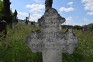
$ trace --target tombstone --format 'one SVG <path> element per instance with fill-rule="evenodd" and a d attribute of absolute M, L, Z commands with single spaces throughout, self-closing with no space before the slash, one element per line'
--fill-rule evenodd
<path fill-rule="evenodd" d="M 29 17 L 26 17 L 25 24 L 27 25 L 29 21 L 28 18 Z"/>
<path fill-rule="evenodd" d="M 77 42 L 77 38 L 73 32 L 73 31 L 72 29 L 68 29 L 65 33 L 62 33 L 60 30 L 60 25 L 65 22 L 65 18 L 61 17 L 56 10 L 57 9 L 51 8 L 49 9 L 47 10 L 49 11 L 45 11 L 44 15 L 39 19 L 38 20 L 39 24 L 42 28 L 41 32 L 40 30 L 32 31 L 32 32 L 31 34 L 27 36 L 26 41 L 26 43 L 28 46 L 32 51 L 32 52 L 36 53 L 37 52 L 42 52 L 43 62 L 62 62 L 62 53 L 67 53 L 72 54 L 77 46 L 78 40 Z"/>
<path fill-rule="evenodd" d="M 14 14 L 14 18 L 17 19 L 17 10 L 15 10 Z"/>
<path fill-rule="evenodd" d="M 35 21 L 31 21 L 31 25 L 35 25 Z"/>
<path fill-rule="evenodd" d="M 5 38 L 7 33 L 6 26 L 6 22 L 4 21 L 0 21 L 0 34 L 1 32 L 0 37 L 1 37 Z"/>
<path fill-rule="evenodd" d="M 15 10 L 14 15 L 14 19 L 16 21 L 14 21 L 16 25 L 18 22 L 17 15 L 17 13 L 18 15 L 17 10 Z"/>
<path fill-rule="evenodd" d="M 18 22 L 17 14 L 17 10 L 15 10 L 14 14 L 11 16 L 12 20 L 12 27 L 16 26 L 16 25 Z"/>

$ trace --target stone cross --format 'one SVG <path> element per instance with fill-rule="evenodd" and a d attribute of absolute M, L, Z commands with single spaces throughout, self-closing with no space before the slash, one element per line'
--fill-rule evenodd
<path fill-rule="evenodd" d="M 43 60 L 43 62 L 62 62 L 62 53 L 67 53 L 72 54 L 74 50 L 77 46 L 77 38 L 73 32 L 72 29 L 68 29 L 65 33 L 61 33 L 60 30 L 60 24 L 64 22 L 65 20 L 65 18 L 61 17 L 57 12 L 55 9 L 51 8 L 48 12 L 44 12 L 46 13 L 38 20 L 40 25 L 43 29 L 41 31 L 37 30 L 38 31 L 33 31 L 28 37 L 27 35 L 26 42 L 29 47 L 30 47 L 33 52 L 42 52 Z"/>
<path fill-rule="evenodd" d="M 72 54 L 74 50 L 77 46 L 78 40 L 77 42 L 77 38 L 73 32 L 72 29 L 66 29 L 68 30 L 64 33 L 63 34 L 60 30 L 60 25 L 65 22 L 65 18 L 61 17 L 56 10 L 57 9 L 51 8 L 49 9 L 47 10 L 49 11 L 45 11 L 44 15 L 39 19 L 38 20 L 39 26 L 43 27 L 42 28 L 41 32 L 40 30 L 32 31 L 32 32 L 31 34 L 27 36 L 26 40 L 26 44 L 31 48 L 32 52 L 42 52 L 43 60 L 43 62 L 62 62 L 62 53 L 67 53 Z"/>

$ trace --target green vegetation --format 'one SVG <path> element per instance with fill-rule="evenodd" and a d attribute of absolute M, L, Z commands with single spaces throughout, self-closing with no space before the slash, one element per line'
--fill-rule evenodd
<path fill-rule="evenodd" d="M 4 15 L 4 11 L 3 8 L 4 10 L 3 2 L 4 1 L 0 0 L 0 20 Z M 13 14 L 13 13 L 11 9 L 10 10 L 12 16 Z"/>
<path fill-rule="evenodd" d="M 0 0 L 0 19 L 3 15 L 3 2 Z"/>
<path fill-rule="evenodd" d="M 6 39 L 0 39 L 0 62 L 42 62 L 42 57 L 41 53 L 32 53 L 30 49 L 25 43 L 25 39 L 27 35 L 31 33 L 32 30 L 40 29 L 39 27 L 28 25 L 27 26 L 24 24 L 19 24 L 15 27 L 14 28 L 14 29 L 7 28 L 8 30 L 8 34 Z M 76 34 L 78 37 L 79 43 L 78 47 L 75 51 L 74 54 L 71 55 L 67 54 L 63 54 L 63 62 L 93 62 L 93 44 L 92 46 L 93 42 L 93 33 L 91 32 L 87 32 L 74 30 Z"/>
<path fill-rule="evenodd" d="M 79 44 L 78 47 L 72 55 L 67 54 L 63 54 L 63 62 L 93 62 L 93 32 L 83 31 L 78 30 L 74 30 L 75 33 L 78 37 Z"/>

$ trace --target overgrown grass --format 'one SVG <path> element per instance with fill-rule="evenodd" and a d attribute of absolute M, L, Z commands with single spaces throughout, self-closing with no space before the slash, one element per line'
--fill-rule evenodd
<path fill-rule="evenodd" d="M 31 33 L 32 30 L 40 29 L 39 27 L 28 25 L 27 26 L 24 24 L 18 24 L 15 28 L 11 29 L 8 28 L 8 32 L 7 37 L 8 38 L 0 40 L 0 62 L 42 62 L 42 54 L 40 53 L 34 53 L 30 50 L 25 43 L 25 39 L 27 35 Z M 89 32 L 86 32 L 75 30 L 75 32 L 78 37 L 79 43 L 78 47 L 72 55 L 67 54 L 63 54 L 62 56 L 63 62 L 93 62 L 93 44 L 92 46 L 93 42 L 93 33 Z"/>
<path fill-rule="evenodd" d="M 78 47 L 72 55 L 64 54 L 63 55 L 63 61 L 66 62 L 93 62 L 93 32 L 82 31 L 78 30 L 74 30 L 74 31 L 78 37 L 78 42 L 79 40 Z"/>

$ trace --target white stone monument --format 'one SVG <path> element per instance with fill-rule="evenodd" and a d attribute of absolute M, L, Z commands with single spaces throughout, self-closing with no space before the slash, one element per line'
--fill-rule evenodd
<path fill-rule="evenodd" d="M 77 38 L 73 32 L 72 29 L 68 29 L 65 33 L 61 33 L 60 30 L 60 24 L 64 23 L 65 22 L 65 18 L 61 17 L 56 10 L 57 9 L 51 8 L 46 11 L 45 12 L 43 16 L 39 19 L 38 20 L 39 25 L 43 28 L 41 31 L 37 30 L 38 31 L 34 31 L 28 36 L 27 36 L 26 40 L 26 44 L 31 48 L 32 52 L 42 52 L 43 60 L 43 62 L 62 62 L 62 53 L 67 53 L 72 54 L 74 50 L 77 46 Z"/>

